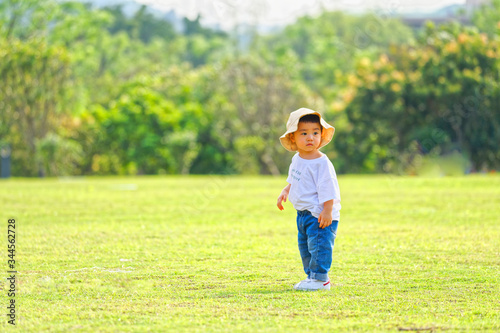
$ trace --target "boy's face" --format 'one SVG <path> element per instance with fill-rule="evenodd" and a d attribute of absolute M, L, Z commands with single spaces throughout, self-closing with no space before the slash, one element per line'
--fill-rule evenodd
<path fill-rule="evenodd" d="M 299 153 L 309 153 L 317 151 L 321 142 L 321 135 L 322 129 L 320 123 L 309 123 L 299 122 L 298 125 L 297 131 L 291 134 L 291 141 L 297 145 L 297 149 Z"/>

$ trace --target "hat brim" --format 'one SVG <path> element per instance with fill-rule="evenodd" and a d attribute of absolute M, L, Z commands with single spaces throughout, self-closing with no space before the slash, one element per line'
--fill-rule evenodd
<path fill-rule="evenodd" d="M 320 113 L 313 111 L 308 113 L 302 114 L 294 119 L 290 119 L 287 125 L 287 131 L 280 137 L 280 141 L 283 147 L 289 151 L 293 152 L 297 151 L 297 147 L 295 143 L 290 140 L 290 134 L 294 133 L 298 128 L 299 119 L 306 115 L 311 114 L 315 114 L 319 116 L 322 129 L 321 141 L 318 149 L 326 145 L 332 140 L 335 130 L 335 128 L 327 123 L 322 117 Z"/>

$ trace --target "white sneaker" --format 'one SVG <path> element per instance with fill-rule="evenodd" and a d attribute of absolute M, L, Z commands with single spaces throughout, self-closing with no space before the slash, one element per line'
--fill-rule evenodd
<path fill-rule="evenodd" d="M 311 279 L 308 278 L 296 284 L 294 287 L 295 290 L 312 290 L 310 291 L 317 290 L 330 290 L 330 280 L 326 282 L 321 280 Z"/>
<path fill-rule="evenodd" d="M 294 285 L 293 289 L 296 290 L 300 290 L 297 288 L 301 285 L 306 283 L 311 280 L 310 278 L 306 278 L 306 279 L 301 281 L 298 283 Z"/>

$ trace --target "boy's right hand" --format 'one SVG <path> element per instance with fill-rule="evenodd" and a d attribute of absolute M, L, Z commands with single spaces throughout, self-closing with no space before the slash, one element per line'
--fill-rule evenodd
<path fill-rule="evenodd" d="M 280 210 L 284 210 L 284 208 L 282 204 L 283 200 L 285 203 L 287 200 L 288 195 L 288 191 L 283 190 L 279 196 L 277 202 L 277 206 Z"/>

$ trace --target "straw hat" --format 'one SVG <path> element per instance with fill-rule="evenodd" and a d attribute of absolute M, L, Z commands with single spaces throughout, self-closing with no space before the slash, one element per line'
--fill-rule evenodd
<path fill-rule="evenodd" d="M 292 152 L 297 151 L 297 147 L 295 143 L 292 142 L 290 138 L 290 134 L 297 131 L 298 127 L 299 119 L 306 115 L 314 114 L 319 116 L 321 126 L 323 127 L 322 134 L 321 142 L 319 148 L 323 147 L 330 142 L 335 132 L 335 128 L 324 121 L 320 113 L 316 111 L 306 108 L 300 108 L 290 114 L 287 124 L 287 131 L 280 137 L 280 141 L 284 148 Z"/>

